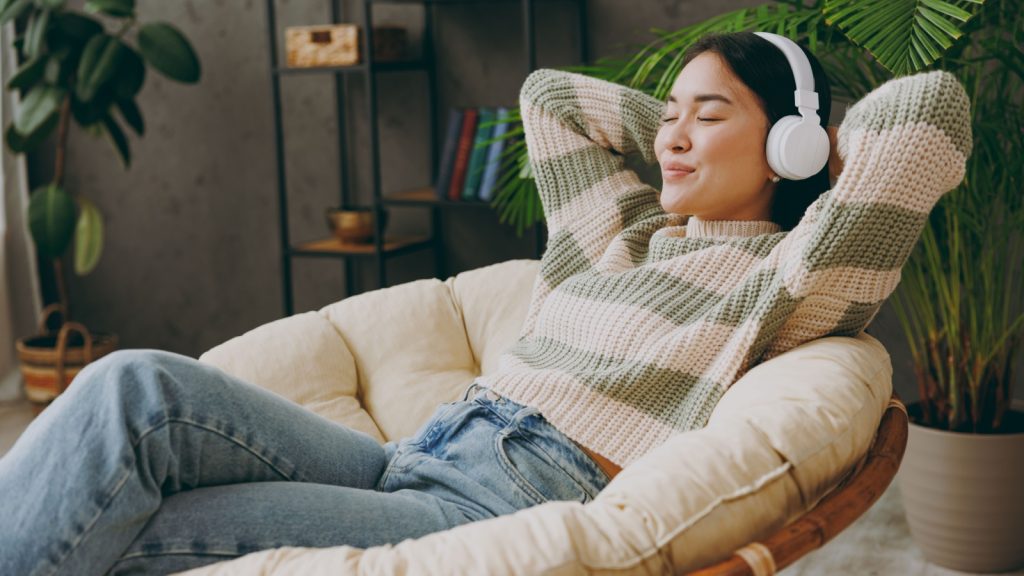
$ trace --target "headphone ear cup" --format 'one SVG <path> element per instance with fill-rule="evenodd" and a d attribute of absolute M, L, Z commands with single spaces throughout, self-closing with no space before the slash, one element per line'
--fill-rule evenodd
<path fill-rule="evenodd" d="M 766 155 L 769 166 L 779 175 L 790 180 L 802 180 L 817 174 L 827 163 L 830 150 L 830 143 L 827 132 L 821 125 L 796 115 L 790 115 L 782 118 L 774 124 L 769 132 L 766 145 Z"/>

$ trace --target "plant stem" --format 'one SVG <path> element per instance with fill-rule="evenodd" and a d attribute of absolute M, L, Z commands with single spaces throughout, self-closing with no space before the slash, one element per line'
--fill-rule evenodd
<path fill-rule="evenodd" d="M 56 148 L 55 170 L 53 184 L 62 188 L 66 161 L 66 152 L 70 115 L 71 94 L 65 96 L 61 106 L 58 134 Z M 63 270 L 63 259 L 59 256 L 53 259 L 53 265 L 60 303 L 64 311 L 63 323 L 71 322 L 71 305 L 67 283 Z"/>
<path fill-rule="evenodd" d="M 56 147 L 55 172 L 54 173 L 53 184 L 62 188 L 66 161 L 66 147 L 70 117 L 71 97 L 69 93 L 64 99 L 61 106 L 58 133 Z"/>
<path fill-rule="evenodd" d="M 53 259 L 53 263 L 55 278 L 58 289 L 59 299 L 64 311 L 63 323 L 71 322 L 72 312 L 70 308 L 70 303 L 66 278 L 63 271 L 63 257 L 58 257 Z"/>
<path fill-rule="evenodd" d="M 119 39 L 123 37 L 126 32 L 134 25 L 136 21 L 134 17 L 131 17 L 124 21 L 120 29 L 116 32 L 115 37 Z"/>

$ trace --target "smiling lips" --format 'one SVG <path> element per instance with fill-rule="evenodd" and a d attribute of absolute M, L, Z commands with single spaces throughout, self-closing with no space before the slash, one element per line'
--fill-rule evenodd
<path fill-rule="evenodd" d="M 686 177 L 695 171 L 695 167 L 679 162 L 669 162 L 662 167 L 662 175 L 664 180 L 678 180 Z"/>

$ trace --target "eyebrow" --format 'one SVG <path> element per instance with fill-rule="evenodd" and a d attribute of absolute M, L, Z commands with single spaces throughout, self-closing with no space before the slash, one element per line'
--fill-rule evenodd
<path fill-rule="evenodd" d="M 733 102 L 723 95 L 714 93 L 709 94 L 698 94 L 693 98 L 694 102 L 699 103 L 711 101 L 720 101 L 731 106 Z M 674 95 L 669 95 L 668 102 L 674 103 L 678 103 L 678 101 Z"/>

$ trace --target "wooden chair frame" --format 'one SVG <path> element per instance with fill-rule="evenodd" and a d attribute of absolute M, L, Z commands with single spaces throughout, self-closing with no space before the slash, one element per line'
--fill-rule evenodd
<path fill-rule="evenodd" d="M 808 553 L 821 547 L 854 522 L 880 498 L 897 473 L 907 445 L 909 418 L 906 407 L 895 394 L 891 398 L 866 456 L 846 479 L 812 509 L 796 520 L 773 534 L 762 542 L 753 542 L 737 550 L 726 560 L 689 573 L 692 576 L 767 576 L 787 567 Z"/>

